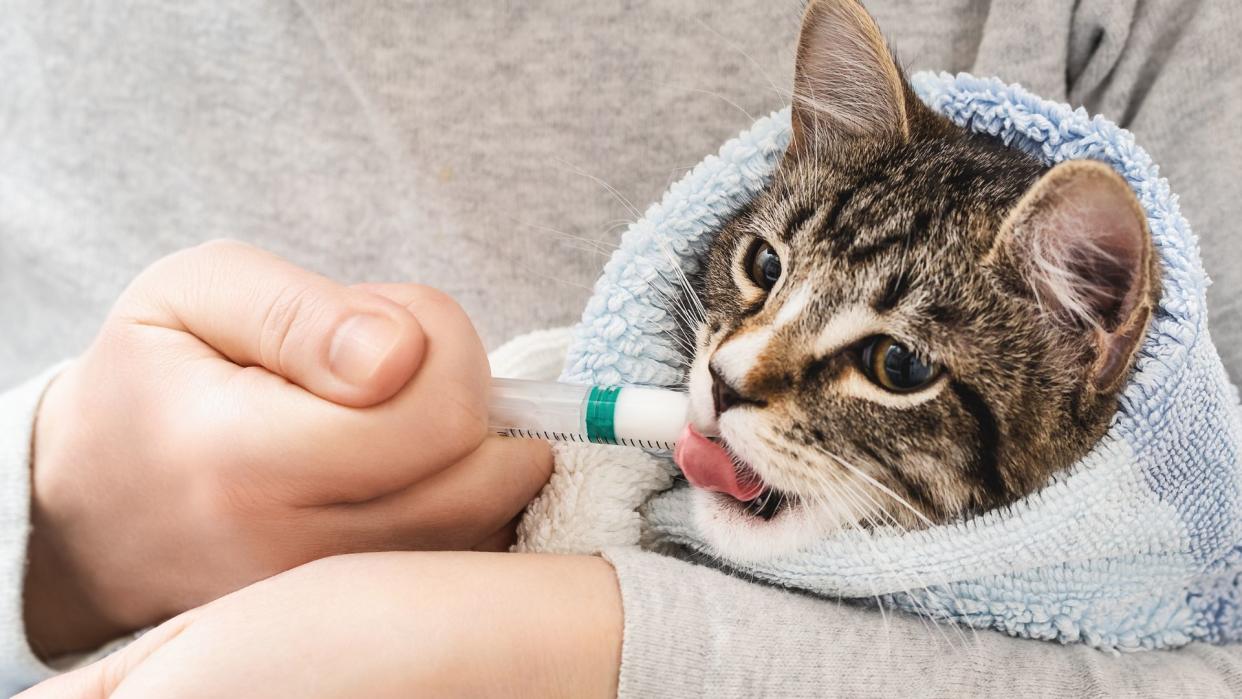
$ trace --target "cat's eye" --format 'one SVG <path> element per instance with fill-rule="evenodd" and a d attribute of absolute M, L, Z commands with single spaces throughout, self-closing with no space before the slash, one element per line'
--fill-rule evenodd
<path fill-rule="evenodd" d="M 881 336 L 873 339 L 864 346 L 862 354 L 862 361 L 865 371 L 870 379 L 884 389 L 899 393 L 911 392 L 927 386 L 939 376 L 940 369 L 917 356 L 913 351 L 890 337 Z"/>
<path fill-rule="evenodd" d="M 758 240 L 749 254 L 745 266 L 749 278 L 763 290 L 770 291 L 780 278 L 782 271 L 782 262 L 773 247 L 766 241 Z"/>

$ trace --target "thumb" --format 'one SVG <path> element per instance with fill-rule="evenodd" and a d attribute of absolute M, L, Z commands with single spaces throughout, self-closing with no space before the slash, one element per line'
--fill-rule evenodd
<path fill-rule="evenodd" d="M 171 255 L 153 265 L 137 278 L 118 310 L 132 322 L 152 324 L 190 333 L 239 366 L 260 366 L 332 402 L 351 407 L 366 407 L 385 401 L 399 391 L 414 375 L 424 355 L 425 339 L 419 322 L 406 308 L 382 296 L 347 287 L 248 245 L 231 241 L 215 241 Z"/>

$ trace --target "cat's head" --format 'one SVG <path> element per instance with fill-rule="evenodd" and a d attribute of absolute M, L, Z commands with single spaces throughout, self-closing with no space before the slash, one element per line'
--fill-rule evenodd
<path fill-rule="evenodd" d="M 813 0 L 805 12 L 797 53 L 792 141 L 768 188 L 718 232 L 696 284 L 705 313 L 688 379 L 694 423 L 702 433 L 715 432 L 736 461 L 737 479 L 762 482 L 762 492 L 749 501 L 701 489 L 696 495 L 697 518 L 712 544 L 735 558 L 756 558 L 794 548 L 841 527 L 897 524 L 908 528 L 943 522 L 1014 502 L 1086 453 L 1104 434 L 1158 298 L 1158 270 L 1144 214 L 1126 182 L 1100 162 L 1071 162 L 1048 169 L 1032 157 L 956 127 L 916 99 L 871 17 L 853 0 Z M 692 481 L 712 481 L 711 469 L 725 468 L 709 459 L 686 470 Z"/>

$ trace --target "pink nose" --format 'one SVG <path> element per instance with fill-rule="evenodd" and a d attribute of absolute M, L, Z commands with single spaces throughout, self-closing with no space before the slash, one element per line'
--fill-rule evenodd
<path fill-rule="evenodd" d="M 761 407 L 766 404 L 765 401 L 743 395 L 736 387 L 729 382 L 721 372 L 717 371 L 715 367 L 709 364 L 709 371 L 712 381 L 712 392 L 714 407 L 717 417 L 730 408 L 740 405 L 752 405 Z"/>
<path fill-rule="evenodd" d="M 741 401 L 741 396 L 714 367 L 709 367 L 712 383 L 712 392 L 715 411 L 718 416 Z"/>

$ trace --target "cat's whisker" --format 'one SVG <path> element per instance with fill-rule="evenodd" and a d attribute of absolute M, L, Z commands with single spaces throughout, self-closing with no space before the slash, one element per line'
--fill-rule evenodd
<path fill-rule="evenodd" d="M 946 643 L 951 646 L 952 642 L 940 623 L 946 620 L 943 614 L 935 613 L 909 591 L 916 589 L 927 589 L 931 586 L 918 573 L 900 574 L 899 580 L 906 590 L 888 594 L 904 594 L 918 612 L 917 616 L 927 619 L 930 624 L 934 625 Z M 844 481 L 842 487 L 857 495 L 861 495 L 869 500 L 874 501 L 866 492 L 860 489 L 862 484 L 857 481 Z M 877 512 L 897 527 L 904 530 L 902 526 L 892 514 L 883 508 L 877 508 Z M 957 624 L 950 622 L 964 646 L 968 640 Z M 881 523 L 875 520 L 872 515 L 867 514 L 867 523 L 874 528 L 878 528 Z M 872 541 L 872 555 L 877 559 L 882 557 Z M 939 584 L 946 590 L 950 590 L 947 585 Z"/>
<path fill-rule="evenodd" d="M 886 519 L 899 529 L 906 532 L 905 526 L 862 487 L 865 483 L 855 478 L 836 479 L 818 469 L 808 469 L 803 476 L 813 482 L 811 504 L 819 504 L 826 511 L 840 511 L 840 502 L 829 502 L 826 497 L 831 494 L 848 505 L 849 517 L 845 522 L 846 528 L 851 528 L 856 521 L 874 529 L 879 528 L 882 523 L 877 519 L 877 515 Z M 952 641 L 938 623 L 944 616 L 934 613 L 908 590 L 931 587 L 917 574 L 910 576 L 903 574 L 898 577 L 906 591 L 906 595 L 925 625 L 930 624 L 936 625 L 936 630 L 948 645 L 952 645 Z M 863 536 L 870 548 L 871 558 L 878 559 L 882 556 L 867 532 Z M 964 645 L 968 642 L 963 632 L 954 624 L 956 633 Z M 902 594 L 897 592 L 888 595 Z"/>
<path fill-rule="evenodd" d="M 692 312 L 685 307 L 685 294 L 677 295 L 663 289 L 656 283 L 651 283 L 650 287 L 665 300 L 664 309 L 674 319 L 676 328 L 680 333 L 668 331 L 670 336 L 677 340 L 677 344 L 684 350 L 683 364 L 688 366 L 696 351 L 692 339 L 686 334 L 706 321 L 701 315 L 701 311 Z M 667 278 L 659 268 L 653 265 L 651 269 L 661 281 L 673 288 L 677 286 Z M 678 333 L 681 337 L 673 337 Z"/>
<path fill-rule="evenodd" d="M 857 476 L 867 482 L 874 488 L 887 495 L 900 505 L 909 511 L 925 525 L 929 527 L 935 525 L 926 515 L 890 488 L 839 456 L 834 453 L 820 447 L 820 451 L 848 469 Z"/>
<path fill-rule="evenodd" d="M 856 513 L 855 518 L 870 527 L 875 528 L 879 525 L 874 519 L 868 507 L 859 510 L 858 506 L 860 493 L 854 489 L 856 484 L 846 480 L 831 482 L 822 478 L 820 480 L 826 490 L 835 494 L 837 498 L 850 502 L 851 515 Z M 940 627 L 934 614 L 916 599 L 911 597 L 921 622 L 930 633 L 933 627 L 946 643 L 951 646 L 952 642 L 946 632 Z M 869 546 L 872 558 L 880 558 L 879 551 L 869 537 L 864 539 Z M 910 581 L 902 579 L 903 584 L 910 589 Z M 868 537 L 867 533 L 863 531 L 862 537 Z M 894 593 L 885 593 L 891 596 Z"/>
<path fill-rule="evenodd" d="M 565 243 L 576 243 L 586 247 L 580 247 L 576 245 L 570 245 L 572 248 L 597 254 L 605 258 L 610 257 L 618 246 L 604 241 L 573 234 L 549 226 L 527 222 L 514 219 L 510 219 L 510 223 L 529 232 L 546 235 L 556 238 Z"/>
<path fill-rule="evenodd" d="M 701 88 L 697 88 L 669 83 L 654 83 L 654 84 L 679 90 L 707 95 L 718 99 L 734 108 L 747 118 L 747 123 L 752 123 L 756 121 L 753 115 L 731 99 L 719 93 L 709 90 Z"/>
<path fill-rule="evenodd" d="M 664 310 L 676 320 L 680 320 L 682 330 L 695 327 L 703 322 L 701 318 L 694 317 L 689 310 L 685 308 L 683 303 L 653 283 L 650 287 L 665 300 Z M 687 338 L 682 344 L 688 351 L 690 358 L 694 353 L 694 349 Z"/>
<path fill-rule="evenodd" d="M 557 284 L 585 291 L 589 294 L 593 291 L 592 287 L 571 281 L 563 278 L 537 272 L 528 265 L 521 264 L 516 268 L 524 273 L 541 280 L 553 282 Z"/>
<path fill-rule="evenodd" d="M 937 620 L 930 610 L 922 606 L 917 600 L 913 600 L 918 612 L 915 616 L 919 618 L 924 627 L 930 632 L 936 631 L 947 644 L 952 645 L 947 634 L 938 624 Z M 870 538 L 869 532 L 864 529 L 861 535 L 868 544 L 872 559 L 881 558 L 879 551 L 875 544 Z M 857 498 L 859 493 L 854 490 L 854 485 L 847 480 L 839 483 L 847 497 L 851 499 Z M 864 512 L 862 516 L 862 523 L 873 530 L 879 526 L 871 512 Z M 906 588 L 910 588 L 910 581 L 903 576 L 901 581 Z M 884 593 L 891 598 L 895 593 Z"/>
<path fill-rule="evenodd" d="M 941 622 L 950 623 L 964 647 L 970 643 L 960 625 L 942 613 L 933 613 L 925 604 L 912 594 L 911 589 L 932 589 L 932 584 L 917 573 L 909 573 L 900 575 L 900 580 L 906 588 L 904 592 L 907 598 L 914 606 L 921 616 L 925 616 L 935 624 L 947 643 L 951 643 L 940 627 Z M 862 488 L 863 483 L 856 480 L 840 481 L 841 486 L 857 497 L 864 497 L 875 506 L 877 512 L 902 531 L 907 531 L 904 525 L 888 510 L 879 506 L 875 499 Z M 933 584 L 956 601 L 957 597 L 945 580 L 941 580 Z M 864 519 L 872 528 L 880 525 L 869 512 Z M 976 638 L 978 631 L 972 627 L 968 627 Z M 879 552 L 873 548 L 874 557 L 879 558 Z"/>
<path fill-rule="evenodd" d="M 891 518 L 875 501 L 864 493 L 856 490 L 857 483 L 846 480 L 831 479 L 824 474 L 816 471 L 811 478 L 821 487 L 812 490 L 812 505 L 817 504 L 826 509 L 838 509 L 842 500 L 849 506 L 850 518 L 842 523 L 843 529 L 862 531 L 862 536 L 867 537 L 867 533 L 858 526 L 860 522 L 872 528 L 876 528 L 881 524 L 874 519 L 874 511 Z M 917 616 L 928 631 L 938 633 L 947 645 L 952 646 L 953 642 L 938 622 L 940 618 L 916 598 L 908 596 L 918 612 Z M 920 580 L 909 581 L 902 575 L 902 581 L 907 589 L 925 587 Z M 880 558 L 879 552 L 873 541 L 867 538 L 872 558 Z M 873 595 L 882 611 L 881 596 Z M 863 496 L 871 503 L 869 507 L 862 505 Z M 960 638 L 965 643 L 965 636 L 957 629 Z M 829 495 L 833 496 L 837 502 L 829 501 Z M 852 547 L 857 542 L 851 542 Z"/>
<path fill-rule="evenodd" d="M 727 47 L 747 60 L 761 77 L 766 81 L 772 90 L 781 97 L 787 99 L 791 96 L 788 90 L 778 85 L 756 59 L 733 41 L 726 37 L 699 17 L 695 17 L 696 23 L 722 41 Z"/>
<path fill-rule="evenodd" d="M 662 326 L 652 319 L 642 319 L 643 327 L 661 334 L 667 335 L 669 339 L 673 342 L 676 349 L 680 350 L 680 359 L 683 365 L 688 362 L 688 356 L 692 356 L 694 350 L 679 333 Z"/>
<path fill-rule="evenodd" d="M 886 638 L 887 639 L 891 631 L 889 624 L 887 615 L 884 610 L 883 600 L 878 590 L 873 583 L 870 583 L 871 591 L 881 615 Z M 840 495 L 844 495 L 838 491 L 835 491 L 835 486 L 831 485 L 826 480 L 822 482 Z M 851 498 L 851 513 L 853 515 L 856 504 Z M 869 541 L 875 554 L 879 552 L 874 550 L 874 544 Z M 864 518 L 868 515 L 861 513 Z"/>
<path fill-rule="evenodd" d="M 613 236 L 618 229 L 626 228 L 631 225 L 632 225 L 633 221 L 626 219 L 617 219 L 619 220 L 608 221 L 602 233 L 604 236 Z M 608 244 L 614 249 L 619 248 L 620 244 Z"/>
<path fill-rule="evenodd" d="M 667 259 L 677 279 L 684 290 L 686 298 L 688 299 L 700 322 L 706 322 L 706 310 L 693 285 L 682 268 L 680 262 L 663 240 L 659 240 L 660 249 Z"/>
<path fill-rule="evenodd" d="M 597 183 L 607 191 L 636 219 L 642 218 L 642 213 L 629 199 L 625 197 L 613 186 L 601 178 L 573 165 L 561 159 L 557 159 L 563 166 L 568 171 L 591 180 Z"/>

